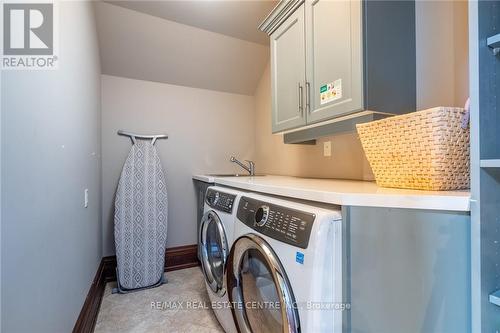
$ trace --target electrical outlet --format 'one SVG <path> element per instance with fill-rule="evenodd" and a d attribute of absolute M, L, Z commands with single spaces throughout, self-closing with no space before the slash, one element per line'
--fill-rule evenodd
<path fill-rule="evenodd" d="M 84 208 L 88 208 L 89 194 L 88 189 L 85 189 L 84 192 Z"/>
<path fill-rule="evenodd" d="M 331 145 L 331 141 L 325 141 L 323 145 L 323 153 L 324 157 L 331 157 L 331 151 L 332 153 Z"/>

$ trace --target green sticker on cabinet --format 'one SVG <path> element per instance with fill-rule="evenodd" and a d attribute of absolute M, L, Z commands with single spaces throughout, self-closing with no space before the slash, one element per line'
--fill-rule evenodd
<path fill-rule="evenodd" d="M 325 84 L 326 85 L 321 86 L 320 91 L 320 104 L 322 105 L 339 99 L 342 98 L 342 80 L 338 79 L 333 82 Z"/>

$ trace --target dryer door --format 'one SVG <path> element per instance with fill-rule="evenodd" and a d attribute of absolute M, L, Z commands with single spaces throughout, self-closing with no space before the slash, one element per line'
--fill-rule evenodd
<path fill-rule="evenodd" d="M 205 213 L 202 219 L 200 230 L 200 243 L 202 260 L 201 261 L 206 281 L 213 291 L 220 296 L 225 295 L 224 279 L 226 268 L 226 261 L 228 253 L 228 245 L 223 225 L 219 217 L 215 212 L 211 210 Z"/>
<path fill-rule="evenodd" d="M 284 270 L 279 260 L 269 244 L 260 237 L 251 233 L 239 238 L 233 245 L 228 261 L 228 272 L 227 279 L 229 295 L 233 313 L 239 331 L 244 333 L 273 332 L 291 333 L 300 332 L 299 316 L 291 286 Z"/>

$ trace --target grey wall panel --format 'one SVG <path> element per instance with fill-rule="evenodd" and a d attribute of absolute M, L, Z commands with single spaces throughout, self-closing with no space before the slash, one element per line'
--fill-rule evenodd
<path fill-rule="evenodd" d="M 480 177 L 481 199 L 480 204 L 481 208 L 481 296 L 482 332 L 495 332 L 500 326 L 500 307 L 489 303 L 489 294 L 500 289 L 500 184 L 500 169 L 483 169 L 480 173 Z"/>
<path fill-rule="evenodd" d="M 368 0 L 364 2 L 363 12 L 364 20 L 364 70 L 365 80 L 364 86 L 365 110 L 402 114 L 416 110 L 416 62 L 415 17 L 415 1 L 378 1 Z"/>
<path fill-rule="evenodd" d="M 500 57 L 494 55 L 492 51 L 486 44 L 486 38 L 499 33 L 498 28 L 500 24 L 500 1 L 481 1 L 469 5 L 473 8 L 471 21 L 474 25 L 471 29 L 471 40 L 472 52 L 477 56 L 472 63 L 471 72 L 472 85 L 471 108 L 472 115 L 471 130 L 476 136 L 471 135 L 472 178 L 473 198 L 478 201 L 473 204 L 474 227 L 476 231 L 479 224 L 480 232 L 475 232 L 473 241 L 474 247 L 473 263 L 475 264 L 473 274 L 476 289 L 480 284 L 480 295 L 474 294 L 474 322 L 475 328 L 481 326 L 481 332 L 496 332 L 500 326 L 500 307 L 489 303 L 489 294 L 500 289 L 500 222 L 500 168 L 486 168 L 478 170 L 479 159 L 500 159 L 500 102 L 498 98 L 500 83 Z"/>
<path fill-rule="evenodd" d="M 494 56 L 491 50 L 486 44 L 486 39 L 489 37 L 499 33 L 500 17 L 500 3 L 497 1 L 480 1 L 478 5 L 479 15 L 479 82 L 480 103 L 479 107 L 481 111 L 480 120 L 480 143 L 481 141 L 480 153 L 482 159 L 500 159 L 500 98 L 498 98 L 500 93 L 500 60 L 499 56 Z"/>
<path fill-rule="evenodd" d="M 1 274 L 2 332 L 71 332 L 101 259 L 100 194 L 100 69 L 93 9 L 89 2 L 59 2 L 59 26 L 60 46 L 59 69 L 51 71 L 2 71 L 1 130 L 2 193 Z M 89 188 L 89 207 L 83 208 L 84 188 Z"/>
<path fill-rule="evenodd" d="M 478 1 L 471 1 L 468 4 L 469 55 L 469 74 L 470 80 L 469 84 L 470 98 L 470 148 L 471 206 L 471 332 L 481 332 L 481 278 L 480 274 L 481 268 L 480 260 L 481 246 L 481 229 L 479 204 L 480 198 L 480 160 L 479 151 L 480 147 L 479 132 L 479 96 L 478 92 L 479 80 L 478 70 L 479 66 L 478 55 L 479 46 L 478 35 Z"/>
<path fill-rule="evenodd" d="M 453 333 L 470 331 L 470 264 L 469 235 L 470 215 L 461 213 L 397 209 L 351 207 L 349 211 L 350 245 L 350 280 L 351 324 L 351 332 L 397 333 L 404 332 L 448 332 Z"/>

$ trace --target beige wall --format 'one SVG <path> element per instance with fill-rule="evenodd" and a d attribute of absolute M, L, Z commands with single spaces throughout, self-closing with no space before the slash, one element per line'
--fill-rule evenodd
<path fill-rule="evenodd" d="M 420 110 L 436 106 L 463 106 L 468 96 L 468 45 L 467 2 L 459 0 L 453 1 L 416 1 L 416 37 L 417 59 L 417 109 Z"/>
<path fill-rule="evenodd" d="M 167 246 L 170 247 L 197 243 L 196 199 L 191 174 L 204 173 L 229 173 L 241 171 L 229 159 L 231 153 L 243 159 L 254 159 L 254 100 L 252 96 L 241 95 L 110 76 L 102 75 L 102 193 L 103 249 L 104 255 L 114 254 L 113 225 L 114 196 L 122 167 L 131 146 L 131 141 L 125 137 L 116 135 L 117 130 L 124 129 L 141 133 L 168 133 L 169 140 L 159 140 L 156 145 L 167 177 L 168 200 L 169 204 Z"/>
<path fill-rule="evenodd" d="M 454 15 L 453 19 L 454 31 L 454 74 L 455 106 L 459 106 L 462 107 L 469 96 L 469 76 L 468 67 L 469 69 L 468 56 L 469 49 L 468 40 L 468 1 L 454 1 Z"/>
<path fill-rule="evenodd" d="M 467 1 L 417 1 L 416 8 L 417 85 L 417 110 L 438 106 L 463 106 L 468 95 L 467 20 Z M 256 165 L 259 173 L 312 177 L 354 179 L 373 180 L 373 175 L 364 155 L 361 144 L 356 133 L 342 134 L 319 139 L 316 145 L 284 145 L 282 135 L 271 135 L 271 124 L 270 69 L 268 65 L 260 81 L 255 94 L 256 116 Z M 328 140 L 332 141 L 332 157 L 323 157 L 323 143 Z"/>

